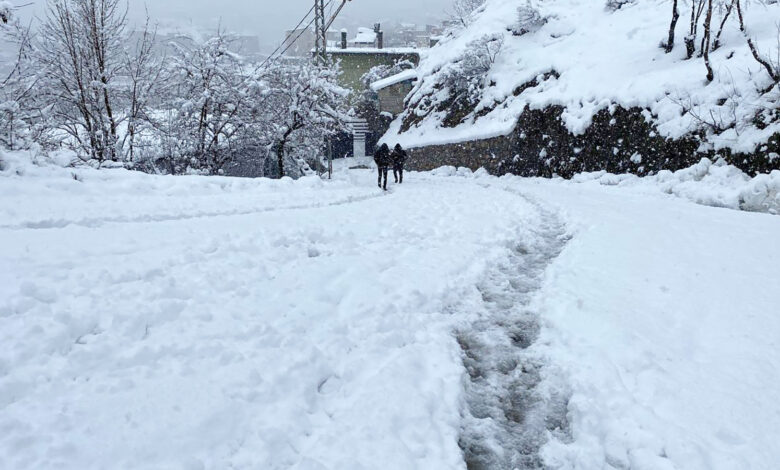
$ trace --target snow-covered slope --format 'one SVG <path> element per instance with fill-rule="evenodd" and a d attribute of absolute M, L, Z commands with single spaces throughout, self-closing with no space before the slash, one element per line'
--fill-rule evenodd
<path fill-rule="evenodd" d="M 605 8 L 603 0 L 536 0 L 528 3 L 538 11 L 545 22 L 533 31 L 517 36 L 512 31 L 518 29 L 518 0 L 488 0 L 468 27 L 442 42 L 423 57 L 418 72 L 422 78 L 409 98 L 409 111 L 394 122 L 385 138 L 412 147 L 462 142 L 508 134 L 514 129 L 518 118 L 525 108 L 540 109 L 555 105 L 566 108 L 561 118 L 566 127 L 575 134 L 583 132 L 597 111 L 617 105 L 642 108 L 663 136 L 676 138 L 699 128 L 710 133 L 708 140 L 717 148 L 726 147 L 743 152 L 751 152 L 780 129 L 780 119 L 760 130 L 753 119 L 775 105 L 780 94 L 778 89 L 763 95 L 759 91 L 772 83 L 766 71 L 752 58 L 733 11 L 720 39 L 721 47 L 710 53 L 716 79 L 707 83 L 704 62 L 698 55 L 687 61 L 683 40 L 687 33 L 690 7 L 687 2 L 680 2 L 681 18 L 676 29 L 676 48 L 668 54 L 658 45 L 667 38 L 672 9 L 672 1 L 636 0 L 615 11 Z M 470 45 L 488 35 L 503 43 L 484 80 L 478 104 L 457 126 L 442 124 L 450 109 L 437 109 L 437 103 L 446 102 L 450 92 L 445 85 L 447 72 L 463 58 Z M 776 61 L 780 3 L 744 2 L 746 28 L 763 55 Z M 734 121 L 735 126 L 714 136 L 709 122 L 725 126 Z M 724 10 L 717 8 L 713 17 L 716 32 Z M 405 121 L 415 123 L 408 129 L 402 127 Z"/>

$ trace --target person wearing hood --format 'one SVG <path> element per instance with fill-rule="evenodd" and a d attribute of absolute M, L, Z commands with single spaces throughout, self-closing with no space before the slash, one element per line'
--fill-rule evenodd
<path fill-rule="evenodd" d="M 393 167 L 393 171 L 394 179 L 396 183 L 403 183 L 403 172 L 405 163 L 408 157 L 407 152 L 402 148 L 400 144 L 396 144 L 391 156 Z"/>
<path fill-rule="evenodd" d="M 389 167 L 392 161 L 389 148 L 387 144 L 382 144 L 376 151 L 374 155 L 374 160 L 377 166 L 378 172 L 378 186 L 386 191 L 387 188 L 387 179 Z"/>

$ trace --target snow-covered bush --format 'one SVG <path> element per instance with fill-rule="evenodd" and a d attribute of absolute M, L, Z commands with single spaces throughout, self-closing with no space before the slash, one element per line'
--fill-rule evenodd
<path fill-rule="evenodd" d="M 2 0 L 0 3 L 0 25 L 9 23 L 13 20 L 13 15 L 14 5 L 8 1 Z"/>
<path fill-rule="evenodd" d="M 768 174 L 762 174 L 758 175 L 751 180 L 747 187 L 739 193 L 740 209 L 758 212 L 767 212 L 773 214 L 780 215 L 780 171 L 775 170 Z"/>
<path fill-rule="evenodd" d="M 49 4 L 49 10 L 40 30 L 36 48 L 36 59 L 41 69 L 38 87 L 43 99 L 53 106 L 51 128 L 63 143 L 79 151 L 84 157 L 101 163 L 105 161 L 116 161 L 120 153 L 117 146 L 120 121 L 120 106 L 117 91 L 121 83 L 122 56 L 124 48 L 126 17 L 123 13 L 120 0 L 64 0 Z"/>
<path fill-rule="evenodd" d="M 608 10 L 615 11 L 627 5 L 632 4 L 636 2 L 636 0 L 606 0 L 606 7 Z"/>
<path fill-rule="evenodd" d="M 443 72 L 443 78 L 442 82 L 449 90 L 452 104 L 464 109 L 472 109 L 479 103 L 487 75 L 503 45 L 503 35 L 485 35 L 469 43 L 460 59 L 447 67 Z"/>
<path fill-rule="evenodd" d="M 14 59 L 10 66 L 10 71 L 7 76 L 0 77 L 0 145 L 12 150 L 26 148 L 30 146 L 35 140 L 40 140 L 40 134 L 42 130 L 42 119 L 45 106 L 38 93 L 38 85 L 37 68 L 33 58 L 34 50 L 29 29 L 22 26 L 18 20 L 10 20 L 0 30 L 0 41 L 13 48 L 14 54 Z"/>
<path fill-rule="evenodd" d="M 528 0 L 525 5 L 518 7 L 518 21 L 513 29 L 513 33 L 518 36 L 536 31 L 544 25 L 548 21 L 541 14 L 537 8 L 533 6 L 530 0 Z"/>
<path fill-rule="evenodd" d="M 275 156 L 278 175 L 297 177 L 305 173 L 308 167 L 319 165 L 319 158 L 323 153 L 326 138 L 344 130 L 349 92 L 336 83 L 339 71 L 336 67 L 323 67 L 304 62 L 296 64 L 276 64 L 262 72 L 261 81 L 266 90 L 262 92 L 263 103 L 257 130 L 266 146 Z"/>
<path fill-rule="evenodd" d="M 486 0 L 454 0 L 453 7 L 452 17 L 460 26 L 468 26 L 473 20 L 473 16 L 477 9 L 484 5 Z"/>
<path fill-rule="evenodd" d="M 163 152 L 162 158 L 168 171 L 175 174 L 193 170 L 201 172 L 218 173 L 232 158 L 245 123 L 241 121 L 241 111 L 246 102 L 245 90 L 247 78 L 241 58 L 230 51 L 231 38 L 219 32 L 215 37 L 198 46 L 190 48 L 178 46 L 177 51 L 169 61 L 165 75 L 167 85 L 164 90 L 163 109 L 156 120 Z"/>

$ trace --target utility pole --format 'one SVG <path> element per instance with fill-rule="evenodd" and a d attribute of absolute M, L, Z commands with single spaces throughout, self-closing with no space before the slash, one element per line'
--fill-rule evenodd
<path fill-rule="evenodd" d="M 338 15 L 349 0 L 340 0 L 340 4 L 330 18 L 326 18 L 325 13 L 325 0 L 314 0 L 315 24 L 315 62 L 322 65 L 326 64 L 327 56 L 327 31 L 333 23 Z"/>
<path fill-rule="evenodd" d="M 338 15 L 349 0 L 341 0 L 340 4 L 330 18 L 326 18 L 325 13 L 325 0 L 314 0 L 315 24 L 315 63 L 324 67 L 327 63 L 327 31 L 333 23 Z M 333 168 L 332 159 L 333 157 L 332 140 L 328 139 L 328 146 L 327 150 L 328 156 L 328 178 L 332 179 Z"/>
<path fill-rule="evenodd" d="M 325 17 L 325 0 L 314 0 L 315 24 L 315 62 L 319 65 L 324 65 L 326 61 L 327 45 L 327 21 Z"/>

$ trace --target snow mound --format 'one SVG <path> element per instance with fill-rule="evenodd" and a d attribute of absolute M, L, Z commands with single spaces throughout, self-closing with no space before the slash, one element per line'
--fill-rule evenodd
<path fill-rule="evenodd" d="M 691 167 L 673 172 L 664 170 L 655 175 L 641 177 L 631 174 L 614 174 L 604 171 L 580 173 L 575 175 L 569 180 L 559 178 L 554 180 L 564 185 L 593 185 L 629 188 L 633 191 L 648 194 L 664 193 L 694 202 L 701 205 L 780 215 L 780 171 L 776 170 L 768 174 L 761 174 L 751 178 L 739 169 L 720 160 L 714 162 L 704 157 L 700 162 Z M 489 176 L 486 170 L 481 168 L 475 172 L 463 167 L 444 166 L 429 172 L 435 176 L 446 176 L 482 177 Z M 542 181 L 544 178 L 525 178 L 513 175 L 506 175 L 501 178 L 511 181 Z"/>
<path fill-rule="evenodd" d="M 281 209 L 322 207 L 376 196 L 372 188 L 355 188 L 347 181 L 335 180 L 326 185 L 318 176 L 306 176 L 296 180 L 286 177 L 281 179 L 221 177 L 192 175 L 182 176 L 151 175 L 121 168 L 94 169 L 89 167 L 67 167 L 73 156 L 66 152 L 52 154 L 44 158 L 28 152 L 0 152 L 0 199 L 19 203 L 0 205 L 0 228 L 44 228 L 65 227 L 70 225 L 94 227 L 111 223 L 170 221 L 207 217 L 271 212 Z M 160 204 L 160 193 L 171 198 L 166 204 Z M 116 211 L 116 206 L 123 206 L 121 211 Z"/>
<path fill-rule="evenodd" d="M 604 172 L 581 173 L 572 178 L 573 184 L 595 182 L 601 185 L 632 187 L 651 192 L 659 191 L 693 201 L 697 204 L 773 214 L 780 214 L 780 171 L 776 170 L 768 174 L 762 174 L 751 178 L 736 167 L 726 164 L 721 160 L 713 162 L 705 157 L 695 166 L 674 172 L 664 170 L 655 175 L 643 177 L 627 174 L 616 175 Z"/>

